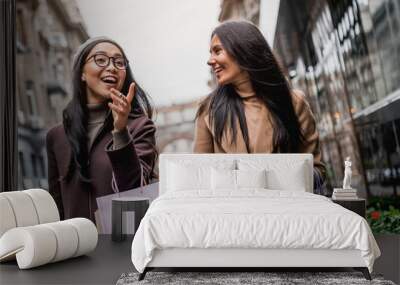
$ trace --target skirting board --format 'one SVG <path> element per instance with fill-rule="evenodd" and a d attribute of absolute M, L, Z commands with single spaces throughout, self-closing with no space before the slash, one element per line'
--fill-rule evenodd
<path fill-rule="evenodd" d="M 196 249 L 188 248 L 184 249 L 178 248 L 170 248 L 172 249 L 155 250 L 153 259 L 146 267 L 365 267 L 366 265 L 359 250 L 338 250 L 316 249 Z"/>

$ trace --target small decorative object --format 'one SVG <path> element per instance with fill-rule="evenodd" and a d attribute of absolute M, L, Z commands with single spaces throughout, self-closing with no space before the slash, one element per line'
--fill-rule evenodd
<path fill-rule="evenodd" d="M 350 161 L 350 157 L 347 157 L 345 163 L 344 161 L 345 166 L 344 175 L 343 185 L 343 189 L 352 189 L 351 184 L 351 180 L 352 172 L 351 168 L 352 162 Z"/>
<path fill-rule="evenodd" d="M 358 199 L 357 194 L 357 190 L 352 188 L 351 185 L 352 172 L 351 167 L 352 163 L 350 159 L 350 157 L 346 157 L 346 159 L 344 163 L 345 167 L 344 174 L 343 184 L 342 188 L 334 188 L 333 194 L 332 195 L 332 199 L 337 200 L 351 200 Z"/>

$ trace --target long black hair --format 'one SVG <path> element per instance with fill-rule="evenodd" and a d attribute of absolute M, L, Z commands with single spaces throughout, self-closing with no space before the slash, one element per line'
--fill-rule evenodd
<path fill-rule="evenodd" d="M 230 56 L 234 58 L 241 69 L 248 72 L 250 81 L 256 95 L 266 106 L 271 114 L 274 126 L 273 139 L 273 152 L 298 152 L 304 137 L 301 131 L 300 126 L 292 101 L 292 90 L 282 71 L 267 42 L 257 27 L 249 22 L 241 21 L 231 21 L 220 24 L 212 33 L 211 38 L 215 35 L 219 38 L 223 47 Z M 215 141 L 220 145 L 224 133 L 229 127 L 232 135 L 231 144 L 236 143 L 237 128 L 236 124 L 238 120 L 248 152 L 250 152 L 248 132 L 242 99 L 237 93 L 232 83 L 218 86 L 202 103 L 197 113 L 197 117 L 205 111 L 209 111 L 209 122 L 213 129 Z"/>
<path fill-rule="evenodd" d="M 68 170 L 66 177 L 67 180 L 71 179 L 73 171 L 77 168 L 81 181 L 90 183 L 89 164 L 89 156 L 87 144 L 88 136 L 88 115 L 89 111 L 87 105 L 86 82 L 82 81 L 81 77 L 86 59 L 92 49 L 98 44 L 104 42 L 108 42 L 118 47 L 126 59 L 126 56 L 121 46 L 112 40 L 107 38 L 100 37 L 91 39 L 80 46 L 74 58 L 72 74 L 72 99 L 63 112 L 63 124 L 65 132 L 71 148 L 71 157 Z M 135 81 L 135 95 L 131 104 L 131 116 L 135 117 L 145 115 L 151 119 L 153 114 L 153 109 L 145 92 L 134 79 L 131 69 L 128 64 L 126 71 L 126 77 L 121 92 L 127 94 L 131 83 Z M 103 128 L 107 130 L 111 130 L 113 123 L 113 117 L 109 114 L 105 120 Z M 153 150 L 157 153 L 156 149 Z"/>

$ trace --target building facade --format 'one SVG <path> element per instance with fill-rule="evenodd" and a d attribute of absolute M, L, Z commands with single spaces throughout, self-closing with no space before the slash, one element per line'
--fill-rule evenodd
<path fill-rule="evenodd" d="M 222 0 L 221 3 L 221 11 L 219 15 L 219 21 L 221 22 L 229 20 L 237 20 L 244 19 L 250 21 L 256 25 L 260 24 L 259 23 L 260 9 L 260 0 L 245 0 L 247 1 L 239 0 Z"/>
<path fill-rule="evenodd" d="M 327 163 L 331 186 L 341 186 L 343 175 L 343 161 L 350 156 L 353 162 L 353 185 L 359 188 L 360 195 L 397 195 L 400 179 L 400 42 L 400 2 L 395 0 L 379 0 L 303 1 L 281 0 L 275 39 L 274 50 L 278 55 L 294 87 L 306 91 L 317 119 L 324 159 Z"/>
<path fill-rule="evenodd" d="M 17 39 L 16 74 L 17 84 L 16 88 L 18 131 L 18 188 L 23 189 L 35 187 L 47 188 L 47 164 L 45 144 L 45 138 L 47 130 L 62 121 L 62 111 L 71 97 L 71 66 L 73 54 L 78 46 L 89 37 L 75 1 L 67 0 L 16 0 L 16 23 Z"/>
<path fill-rule="evenodd" d="M 156 108 L 156 114 L 155 123 L 157 128 L 156 137 L 157 147 L 160 153 L 189 153 L 193 152 L 193 147 L 195 123 L 195 117 L 198 107 L 198 101 L 184 103 L 161 107 Z"/>
<path fill-rule="evenodd" d="M 315 115 L 320 136 L 323 158 L 326 163 L 328 172 L 328 190 L 342 185 L 344 167 L 343 162 L 349 156 L 353 162 L 353 186 L 358 188 L 360 196 L 398 194 L 400 181 L 400 1 L 394 0 L 281 0 L 276 28 L 273 48 L 282 67 L 293 87 L 304 91 Z M 220 21 L 238 18 L 249 20 L 257 25 L 260 16 L 248 16 L 242 11 L 231 11 L 240 9 L 254 1 L 225 1 L 221 5 Z"/>

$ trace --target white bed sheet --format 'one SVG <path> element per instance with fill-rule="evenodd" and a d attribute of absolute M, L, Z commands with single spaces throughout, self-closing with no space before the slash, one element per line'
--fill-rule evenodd
<path fill-rule="evenodd" d="M 238 191 L 222 191 L 217 193 L 193 191 L 173 192 L 167 193 L 154 200 L 140 225 L 132 243 L 132 261 L 136 269 L 141 273 L 152 259 L 155 249 L 178 248 L 269 248 L 280 249 L 284 248 L 295 249 L 359 249 L 366 265 L 371 273 L 374 261 L 380 255 L 380 251 L 365 219 L 354 213 L 332 202 L 327 198 L 322 196 L 304 192 L 286 191 L 276 191 L 261 189 L 249 189 Z"/>

